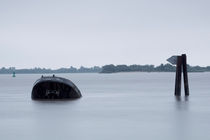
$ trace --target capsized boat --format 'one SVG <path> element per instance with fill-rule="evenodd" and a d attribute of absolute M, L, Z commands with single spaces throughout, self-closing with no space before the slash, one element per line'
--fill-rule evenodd
<path fill-rule="evenodd" d="M 67 79 L 53 75 L 54 76 L 49 76 L 45 77 L 43 76 L 35 82 L 32 90 L 31 97 L 31 98 L 35 100 L 42 99 L 70 99 L 79 98 L 82 96 L 80 91 L 75 84 L 71 81 Z"/>

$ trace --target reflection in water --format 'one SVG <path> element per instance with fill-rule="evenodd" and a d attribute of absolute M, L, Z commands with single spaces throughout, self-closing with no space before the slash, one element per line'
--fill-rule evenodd
<path fill-rule="evenodd" d="M 176 101 L 178 101 L 178 102 L 183 100 L 184 97 L 184 101 L 188 101 L 189 100 L 189 96 L 183 96 L 185 97 L 179 96 L 175 96 Z"/>
<path fill-rule="evenodd" d="M 176 101 L 175 104 L 177 110 L 183 110 L 187 111 L 188 110 L 189 102 L 189 96 L 181 97 L 183 96 L 175 96 Z"/>
<path fill-rule="evenodd" d="M 189 107 L 188 109 L 189 105 L 189 96 L 181 97 L 183 96 L 175 96 L 176 101 L 175 104 L 176 110 L 180 111 L 185 110 L 183 111 L 188 111 Z"/>
<path fill-rule="evenodd" d="M 175 96 L 176 101 L 180 102 L 181 100 L 181 96 Z"/>
<path fill-rule="evenodd" d="M 174 123 L 175 135 L 177 139 L 189 139 L 190 134 L 189 130 L 190 126 L 190 122 L 189 118 L 190 120 L 189 111 L 189 96 L 182 97 L 180 96 L 176 96 L 175 99 L 176 99 L 175 104 L 175 119 Z"/>

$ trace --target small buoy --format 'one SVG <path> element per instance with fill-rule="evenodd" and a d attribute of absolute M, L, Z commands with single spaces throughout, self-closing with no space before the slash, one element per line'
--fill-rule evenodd
<path fill-rule="evenodd" d="M 16 77 L 16 76 L 14 71 L 12 77 Z"/>

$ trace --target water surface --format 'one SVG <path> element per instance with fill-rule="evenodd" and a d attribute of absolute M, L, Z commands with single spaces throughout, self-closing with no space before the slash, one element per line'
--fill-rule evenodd
<path fill-rule="evenodd" d="M 38 74 L 27 74 L 17 75 L 16 79 L 9 75 L 0 75 L 0 133 L 1 139 L 8 140 L 20 139 L 21 140 L 47 140 L 70 140 L 126 140 L 130 139 L 135 140 L 143 139 L 148 140 L 196 140 L 200 139 L 205 140 L 210 140 L 210 73 L 189 73 L 190 94 L 189 98 L 182 97 L 177 99 L 173 96 L 174 92 L 175 73 L 118 73 L 116 74 L 57 74 L 57 76 L 65 77 L 72 80 L 78 87 L 81 91 L 83 96 L 81 99 L 70 101 L 35 101 L 31 100 L 31 92 L 33 84 L 42 75 Z"/>

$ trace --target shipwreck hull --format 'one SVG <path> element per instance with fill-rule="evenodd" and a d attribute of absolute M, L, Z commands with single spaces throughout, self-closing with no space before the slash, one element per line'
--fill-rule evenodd
<path fill-rule="evenodd" d="M 51 76 L 53 77 L 42 77 L 35 82 L 32 91 L 31 98 L 35 100 L 42 99 L 70 99 L 79 98 L 82 96 L 80 91 L 79 90 L 73 82 L 67 79 L 59 77 Z"/>

